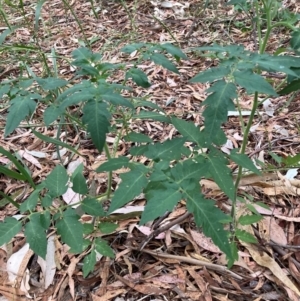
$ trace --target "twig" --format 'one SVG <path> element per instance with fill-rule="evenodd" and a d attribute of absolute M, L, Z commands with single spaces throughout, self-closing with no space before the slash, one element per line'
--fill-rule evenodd
<path fill-rule="evenodd" d="M 141 252 L 148 243 L 151 240 L 155 237 L 159 235 L 160 233 L 164 232 L 169 229 L 173 226 L 180 223 L 190 216 L 192 214 L 188 212 L 185 213 L 177 218 L 165 225 L 160 227 L 152 232 L 141 244 L 140 243 L 139 249 Z"/>
<path fill-rule="evenodd" d="M 220 265 L 203 261 L 197 259 L 181 256 L 168 254 L 166 253 L 153 252 L 153 251 L 143 249 L 142 252 L 149 254 L 153 256 L 169 259 L 177 260 L 180 262 L 184 262 L 200 266 L 204 266 L 208 269 L 228 274 L 234 278 L 240 280 L 245 279 L 241 276 L 227 269 L 227 267 Z"/>

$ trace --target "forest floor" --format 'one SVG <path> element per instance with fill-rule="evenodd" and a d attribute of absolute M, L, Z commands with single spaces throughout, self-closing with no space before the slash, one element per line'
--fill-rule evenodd
<path fill-rule="evenodd" d="M 101 257 L 97 263 L 94 271 L 87 279 L 82 276 L 82 261 L 86 253 L 78 256 L 67 253 L 65 246 L 57 244 L 56 258 L 57 266 L 52 285 L 45 290 L 39 281 L 41 272 L 36 255 L 21 258 L 22 266 L 18 276 L 28 289 L 16 289 L 7 279 L 6 266 L 9 255 L 17 252 L 25 243 L 24 234 L 20 233 L 13 241 L 9 249 L 0 248 L 0 292 L 5 300 L 29 300 L 29 295 L 36 300 L 57 300 L 61 301 L 82 300 L 104 301 L 151 300 L 218 300 L 222 301 L 277 300 L 299 300 L 300 276 L 300 240 L 299 229 L 300 216 L 299 193 L 300 177 L 295 170 L 280 170 L 270 153 L 283 157 L 300 153 L 300 93 L 292 100 L 287 96 L 273 98 L 265 105 L 260 107 L 252 128 L 246 154 L 270 166 L 262 175 L 242 178 L 240 190 L 253 197 L 253 205 L 264 217 L 254 228 L 261 245 L 257 246 L 239 244 L 239 259 L 229 272 L 226 268 L 225 255 L 196 228 L 192 216 L 186 214 L 186 207 L 182 203 L 168 216 L 152 225 L 139 226 L 139 216 L 123 217 L 115 231 L 105 237 L 116 254 L 115 259 Z M 59 76 L 68 80 L 75 75 L 66 58 L 71 58 L 72 51 L 90 41 L 93 51 L 101 53 L 105 62 L 120 63 L 133 59 L 120 52 L 121 47 L 135 42 L 176 43 L 185 53 L 190 54 L 189 60 L 179 62 L 179 76 L 149 62 L 142 67 L 153 85 L 149 89 L 135 88 L 135 96 L 143 96 L 162 107 L 167 114 L 174 114 L 197 124 L 201 124 L 201 102 L 205 100 L 208 84 L 192 84 L 187 81 L 200 72 L 218 64 L 214 59 L 196 57 L 189 49 L 214 43 L 243 45 L 247 50 L 256 51 L 257 45 L 249 16 L 225 5 L 223 1 L 214 1 L 204 9 L 204 3 L 197 1 L 115 1 L 105 0 L 93 3 L 85 0 L 70 0 L 69 5 L 72 9 L 73 14 L 63 0 L 45 1 L 41 9 L 39 25 L 35 38 L 47 58 L 53 48 L 57 57 Z M 3 45 L 33 45 L 36 1 L 24 0 L 25 17 L 11 1 L 2 2 L 9 24 L 21 26 L 1 44 L 0 81 L 18 76 L 20 62 L 27 63 L 35 74 L 42 76 L 44 71 L 34 52 L 20 53 L 4 51 Z M 27 127 L 20 127 L 12 134 L 4 139 L 5 118 L 8 111 L 8 104 L 0 100 L 0 146 L 13 152 L 17 152 L 30 169 L 34 181 L 38 182 L 46 176 L 59 161 L 55 158 L 55 147 L 40 140 Z M 70 127 L 64 141 L 73 145 L 80 145 L 78 151 L 83 155 L 87 182 L 96 184 L 97 192 L 106 190 L 106 174 L 99 174 L 94 171 L 106 159 L 87 141 L 81 141 L 80 136 Z M 132 127 L 142 130 L 155 141 L 163 141 L 172 134 L 169 127 L 163 123 L 138 120 Z M 224 150 L 240 146 L 242 133 L 238 116 L 229 116 L 224 128 L 229 141 Z M 0 189 L 21 202 L 29 195 L 24 183 L 13 181 L 0 174 Z M 208 198 L 214 199 L 219 207 L 226 211 L 227 199 L 213 181 L 202 181 L 202 188 Z M 287 47 L 289 42 L 288 32 L 274 29 L 266 51 L 273 54 L 282 47 Z M 1 205 L 0 218 L 20 213 L 12 204 Z M 252 106 L 252 97 L 242 93 L 240 100 L 242 110 L 249 111 Z M 175 221 L 174 225 L 150 240 L 146 238 L 154 229 Z M 300 13 L 300 5 L 296 0 L 282 1 L 291 12 Z M 138 199 L 130 204 L 127 214 L 146 204 L 144 199 Z M 55 138 L 56 128 L 36 127 L 36 130 Z M 39 107 L 34 118 L 36 124 L 41 124 L 43 108 Z M 118 147 L 118 154 L 126 154 L 129 146 L 123 141 Z M 46 159 L 36 158 L 34 152 L 47 153 Z M 122 83 L 122 74 L 117 74 L 111 81 Z M 0 16 L 0 31 L 8 28 Z M 112 146 L 116 138 L 108 135 L 107 142 Z M 119 180 L 119 174 L 114 174 L 113 180 L 116 186 Z M 259 201 L 265 203 L 270 209 L 255 205 Z M 6 158 L 0 156 L 0 164 L 7 164 Z M 68 152 L 62 155 L 63 161 L 69 157 Z M 145 248 L 137 250 L 143 243 Z M 248 116 L 243 116 L 245 124 Z M 74 14 L 80 22 L 80 28 Z"/>

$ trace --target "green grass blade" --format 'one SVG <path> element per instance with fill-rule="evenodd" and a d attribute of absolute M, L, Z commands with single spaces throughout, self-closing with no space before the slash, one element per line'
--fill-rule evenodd
<path fill-rule="evenodd" d="M 38 2 L 36 7 L 35 16 L 35 22 L 34 29 L 36 35 L 38 30 L 39 24 L 39 20 L 41 12 L 42 7 L 46 0 L 42 0 Z"/>
<path fill-rule="evenodd" d="M 20 206 L 17 202 L 14 201 L 11 197 L 4 193 L 0 191 L 0 195 L 5 198 L 1 200 L 0 203 L 0 207 L 4 206 L 5 205 L 5 201 L 2 201 L 5 199 L 12 204 L 17 208 L 21 207 Z"/>
<path fill-rule="evenodd" d="M 0 146 L 0 153 L 6 156 L 16 167 L 29 183 L 34 189 L 35 187 L 35 185 L 30 174 L 28 173 L 21 163 L 17 160 L 15 156 L 10 153 L 10 152 L 5 150 L 5 149 Z"/>

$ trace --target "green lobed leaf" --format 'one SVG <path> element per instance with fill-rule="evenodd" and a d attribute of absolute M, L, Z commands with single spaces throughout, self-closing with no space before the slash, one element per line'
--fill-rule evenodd
<path fill-rule="evenodd" d="M 41 202 L 43 207 L 50 207 L 52 205 L 53 199 L 49 194 L 46 194 L 42 199 L 42 201 Z"/>
<path fill-rule="evenodd" d="M 123 138 L 125 141 L 129 141 L 139 143 L 152 143 L 153 141 L 150 137 L 146 135 L 141 133 L 131 132 Z"/>
<path fill-rule="evenodd" d="M 104 111 L 106 111 L 106 105 L 102 103 L 95 101 L 90 101 L 86 103 L 83 109 L 84 117 L 83 115 L 82 121 L 87 124 L 87 128 L 91 135 L 92 140 L 99 152 L 101 153 L 106 140 L 106 133 L 108 133 L 110 124 Z"/>
<path fill-rule="evenodd" d="M 299 164 L 300 160 L 300 153 L 298 154 L 294 155 L 296 156 L 292 156 L 288 155 L 285 159 L 284 157 L 282 161 L 286 166 L 294 166 Z"/>
<path fill-rule="evenodd" d="M 150 168 L 143 163 L 135 162 L 136 161 L 131 161 L 128 166 L 131 171 L 136 170 L 145 174 L 147 174 L 148 173 Z"/>
<path fill-rule="evenodd" d="M 266 204 L 262 202 L 258 202 L 260 201 L 256 202 L 255 201 L 255 205 L 257 205 L 261 207 L 270 211 L 271 211 L 271 208 Z"/>
<path fill-rule="evenodd" d="M 290 42 L 290 46 L 291 44 L 292 49 L 299 53 L 300 51 L 300 30 L 295 30 L 294 32 L 293 30 L 292 36 Z"/>
<path fill-rule="evenodd" d="M 44 116 L 43 116 L 46 126 L 48 126 L 53 122 L 59 118 L 65 111 L 64 109 L 52 104 L 48 106 L 44 112 Z"/>
<path fill-rule="evenodd" d="M 263 216 L 259 215 L 251 214 L 253 215 L 245 215 L 240 217 L 238 221 L 239 224 L 244 225 L 250 225 L 258 222 L 263 219 Z"/>
<path fill-rule="evenodd" d="M 193 83 L 200 82 L 204 83 L 208 82 L 212 82 L 218 79 L 220 79 L 224 77 L 229 74 L 230 74 L 231 71 L 229 67 L 225 66 L 220 66 L 212 68 L 201 72 L 188 81 Z"/>
<path fill-rule="evenodd" d="M 204 234 L 212 239 L 215 244 L 225 253 L 229 261 L 237 260 L 237 254 L 232 254 L 232 249 L 229 242 L 229 232 L 224 230 L 223 225 L 219 221 L 228 219 L 226 214 L 223 213 L 220 209 L 215 206 L 215 202 L 208 199 L 204 199 L 203 195 L 199 191 L 195 190 L 195 191 L 186 193 L 187 201 L 187 208 L 189 212 L 193 213 L 195 220 L 197 226 L 202 228 Z"/>
<path fill-rule="evenodd" d="M 172 140 L 168 140 L 162 143 L 157 143 L 148 145 L 147 151 L 143 154 L 147 157 L 154 160 L 158 159 L 170 161 L 177 160 L 179 160 L 181 156 L 181 148 L 185 142 L 186 138 L 173 138 Z"/>
<path fill-rule="evenodd" d="M 51 216 L 49 211 L 44 211 L 40 213 L 38 213 L 38 214 L 40 221 L 40 225 L 46 230 L 48 230 L 50 226 L 51 222 Z"/>
<path fill-rule="evenodd" d="M 253 73 L 251 70 L 244 70 L 242 71 L 235 71 L 233 74 L 236 83 L 242 87 L 245 88 L 248 93 L 248 94 L 252 94 L 256 92 L 264 93 L 268 95 L 272 95 L 277 96 L 277 94 L 273 88 L 261 75 Z"/>
<path fill-rule="evenodd" d="M 252 235 L 252 234 L 245 231 L 244 230 L 236 229 L 235 234 L 238 239 L 247 243 L 258 243 L 258 242 L 255 236 Z"/>
<path fill-rule="evenodd" d="M 74 172 L 71 177 L 72 184 L 72 190 L 77 193 L 84 195 L 88 193 L 88 189 L 85 177 L 83 175 L 83 164 L 81 163 L 76 169 Z"/>
<path fill-rule="evenodd" d="M 162 66 L 163 67 L 177 74 L 179 74 L 179 72 L 175 65 L 164 55 L 160 53 L 152 53 L 149 57 L 149 59 L 153 61 L 155 63 Z"/>
<path fill-rule="evenodd" d="M 101 204 L 97 199 L 89 197 L 86 197 L 81 204 L 82 209 L 84 212 L 93 216 L 98 216 L 102 217 L 105 216 L 105 213 L 103 208 Z"/>
<path fill-rule="evenodd" d="M 182 52 L 180 48 L 177 47 L 170 43 L 165 43 L 160 45 L 164 50 L 173 56 L 177 59 L 180 58 L 186 60 L 188 60 L 188 57 Z"/>
<path fill-rule="evenodd" d="M 102 234 L 108 234 L 112 233 L 118 228 L 118 224 L 107 222 L 101 222 L 98 226 L 98 227 Z"/>
<path fill-rule="evenodd" d="M 160 108 L 157 104 L 150 101 L 145 100 L 137 99 L 135 103 L 135 108 L 140 107 L 148 107 L 161 112 L 164 114 L 165 114 L 162 108 Z"/>
<path fill-rule="evenodd" d="M 238 57 L 244 54 L 245 51 L 243 46 L 239 45 L 234 45 L 222 46 L 217 44 L 213 44 L 215 45 L 209 46 L 196 47 L 195 50 L 200 51 L 209 51 L 219 53 L 227 53 L 228 56 L 232 58 L 233 57 Z"/>
<path fill-rule="evenodd" d="M 59 165 L 57 165 L 47 177 L 44 182 L 46 186 L 49 191 L 49 195 L 53 197 L 57 197 L 62 195 L 67 191 L 68 187 L 67 182 L 68 184 L 69 177 L 65 168 Z"/>
<path fill-rule="evenodd" d="M 85 47 L 81 47 L 77 49 L 75 49 L 72 53 L 72 55 L 73 59 L 79 61 L 77 62 L 88 63 L 91 59 L 93 54 L 91 50 Z"/>
<path fill-rule="evenodd" d="M 47 251 L 47 237 L 45 231 L 45 230 L 38 221 L 40 221 L 37 219 L 31 219 L 25 226 L 25 230 L 24 235 L 25 233 L 26 240 L 29 244 L 31 250 L 32 250 L 38 255 L 44 259 L 45 259 Z"/>
<path fill-rule="evenodd" d="M 129 163 L 129 158 L 122 156 L 123 157 L 113 158 L 112 158 L 100 165 L 96 170 L 96 172 L 104 172 L 104 171 L 108 172 L 112 171 L 117 170 L 123 167 L 128 167 Z"/>
<path fill-rule="evenodd" d="M 4 221 L 2 222 L 0 222 L 0 244 L 1 246 L 7 243 L 17 234 L 21 231 L 22 226 L 22 222 L 15 219 L 16 218 L 9 217 L 5 217 Z"/>
<path fill-rule="evenodd" d="M 194 182 L 194 185 L 199 184 L 201 177 L 208 177 L 209 175 L 208 170 L 208 166 L 206 162 L 200 163 L 194 162 L 194 161 L 190 159 L 182 162 L 177 163 L 171 170 L 171 174 L 175 182 L 183 189 L 187 190 L 187 183 Z"/>
<path fill-rule="evenodd" d="M 115 257 L 114 251 L 112 249 L 105 240 L 101 239 L 102 238 L 97 238 L 95 241 L 95 247 L 96 251 L 100 253 L 100 254 L 108 257 L 113 258 Z"/>
<path fill-rule="evenodd" d="M 53 90 L 59 88 L 60 88 L 67 85 L 68 83 L 68 81 L 64 79 L 56 78 L 52 77 L 49 77 L 45 78 L 35 78 L 35 79 L 40 86 L 45 90 Z"/>
<path fill-rule="evenodd" d="M 87 277 L 89 273 L 93 271 L 96 263 L 96 253 L 94 249 L 92 249 L 90 253 L 87 255 L 85 257 L 83 261 L 83 277 L 85 278 Z"/>
<path fill-rule="evenodd" d="M 10 85 L 6 84 L 8 85 L 1 85 L 0 88 L 0 98 L 1 98 L 10 91 Z"/>
<path fill-rule="evenodd" d="M 72 177 L 72 181 L 73 185 L 72 186 L 72 190 L 77 193 L 84 195 L 88 193 L 88 189 L 85 177 L 81 174 L 77 174 L 76 176 Z"/>
<path fill-rule="evenodd" d="M 84 223 L 83 226 L 83 233 L 84 235 L 88 235 L 94 232 L 94 225 L 92 224 Z"/>
<path fill-rule="evenodd" d="M 147 190 L 146 195 L 147 202 L 144 210 L 141 217 L 140 224 L 144 224 L 149 221 L 151 221 L 163 215 L 167 211 L 173 211 L 174 208 L 181 199 L 183 195 L 179 191 L 178 186 L 170 183 L 164 183 L 164 186 L 159 185 L 159 189 L 155 189 L 151 190 Z M 157 183 L 160 184 L 160 182 Z"/>
<path fill-rule="evenodd" d="M 141 110 L 139 114 L 133 116 L 134 119 L 148 119 L 163 122 L 170 123 L 170 118 L 164 114 L 159 113 L 155 112 L 153 112 Z"/>
<path fill-rule="evenodd" d="M 71 249 L 70 252 L 74 253 L 78 253 L 82 252 L 83 246 L 83 226 L 81 222 L 78 221 L 79 217 L 75 212 L 73 209 L 69 209 L 62 213 L 61 219 L 60 219 L 56 222 L 56 226 L 58 234 L 61 236 L 62 241 L 68 245 Z"/>
<path fill-rule="evenodd" d="M 208 156 L 208 160 L 207 164 L 208 170 L 214 180 L 220 188 L 231 200 L 235 200 L 235 189 L 231 173 L 231 171 L 227 166 L 228 162 L 226 158 L 219 152 L 210 152 Z"/>
<path fill-rule="evenodd" d="M 277 93 L 280 95 L 286 95 L 293 92 L 298 91 L 300 90 L 300 79 L 293 81 L 284 88 Z"/>
<path fill-rule="evenodd" d="M 284 56 L 272 56 L 265 54 L 252 54 L 250 58 L 249 59 L 256 63 L 263 70 L 269 71 L 280 72 L 293 76 L 298 77 L 296 73 L 292 70 L 292 67 L 300 67 L 300 59 L 296 57 L 286 55 Z"/>
<path fill-rule="evenodd" d="M 221 145 L 226 142 L 226 137 L 222 130 L 220 132 L 220 126 L 228 119 L 228 110 L 234 110 L 234 104 L 232 100 L 237 97 L 235 85 L 231 83 L 227 83 L 221 80 L 214 83 L 206 92 L 214 92 L 209 95 L 203 103 L 203 105 L 206 105 L 206 108 L 203 113 L 203 116 L 205 119 L 204 123 L 205 127 L 204 132 L 206 136 L 207 144 L 214 143 L 218 145 Z"/>
<path fill-rule="evenodd" d="M 102 98 L 106 101 L 107 101 L 116 106 L 120 106 L 127 107 L 133 109 L 134 107 L 132 103 L 130 102 L 125 98 L 119 94 L 115 93 L 108 93 L 110 94 L 105 94 L 101 95 L 101 99 Z"/>
<path fill-rule="evenodd" d="M 259 213 L 256 209 L 252 204 L 246 204 L 247 209 L 250 209 L 248 210 L 254 214 L 260 215 L 259 214 Z"/>
<path fill-rule="evenodd" d="M 164 171 L 162 170 L 154 170 L 151 174 L 149 178 L 150 181 L 153 182 L 160 182 L 165 181 L 169 178 L 168 177 Z M 166 162 L 164 161 L 160 161 L 157 163 Z"/>
<path fill-rule="evenodd" d="M 203 146 L 204 143 L 203 138 L 203 132 L 202 134 L 200 130 L 198 127 L 197 128 L 193 122 L 188 122 L 182 119 L 176 118 L 177 117 L 172 117 L 172 123 L 179 132 L 183 137 L 187 138 L 187 140 L 193 142 L 197 143 L 199 147 Z"/>
<path fill-rule="evenodd" d="M 90 92 L 92 91 L 94 87 L 85 87 L 79 91 L 72 94 L 67 95 L 66 97 L 61 103 L 59 107 L 60 110 L 64 112 L 65 111 L 67 107 L 83 103 L 92 99 L 94 99 L 95 95 L 92 93 Z"/>
<path fill-rule="evenodd" d="M 276 163 L 281 164 L 282 162 L 282 160 L 283 158 L 274 153 L 275 152 L 269 151 L 268 153 Z"/>
<path fill-rule="evenodd" d="M 144 154 L 148 149 L 148 146 L 150 145 L 140 145 L 142 146 L 137 146 L 131 147 L 129 151 L 132 156 L 140 156 Z"/>
<path fill-rule="evenodd" d="M 132 79 L 137 85 L 142 87 L 144 88 L 148 88 L 152 85 L 151 84 L 148 80 L 148 78 L 146 74 L 141 70 L 137 68 L 130 68 L 126 73 L 125 80 L 129 79 L 127 78 L 132 78 Z"/>
<path fill-rule="evenodd" d="M 81 102 L 81 101 L 78 95 L 82 94 L 82 101 L 84 101 L 88 100 L 94 96 L 94 94 L 88 92 L 96 90 L 94 85 L 93 85 L 91 81 L 85 80 L 84 80 L 77 84 L 76 84 L 65 90 L 57 97 L 56 102 L 58 104 L 60 104 L 61 108 L 65 108 L 71 105 L 77 104 L 77 103 Z M 75 100 L 77 101 L 72 100 L 72 95 L 76 95 Z"/>
<path fill-rule="evenodd" d="M 131 201 L 142 192 L 143 188 L 146 187 L 146 186 L 148 182 L 146 176 L 139 170 L 133 170 L 129 172 L 121 174 L 120 176 L 122 180 L 115 192 L 111 202 L 110 208 L 108 212 L 111 213 L 115 210 L 121 207 L 127 203 Z"/>
<path fill-rule="evenodd" d="M 26 96 L 18 96 L 16 97 L 10 102 L 11 106 L 10 106 L 6 121 L 5 130 L 4 136 L 6 137 L 11 133 L 19 126 L 20 122 L 33 113 L 36 107 L 36 102 L 32 97 L 30 94 Z"/>
<path fill-rule="evenodd" d="M 238 153 L 237 151 L 238 151 L 237 149 L 233 149 L 230 153 L 229 157 L 236 163 L 241 166 L 249 170 L 258 175 L 261 175 L 261 171 L 259 171 L 252 161 L 247 155 Z"/>
<path fill-rule="evenodd" d="M 87 62 L 79 61 L 76 60 L 72 62 L 72 64 L 77 66 L 80 67 L 77 71 L 77 75 L 84 76 L 91 76 L 92 78 L 96 78 L 99 76 L 99 72 L 96 67 L 93 66 L 89 63 L 91 62 Z"/>
<path fill-rule="evenodd" d="M 35 208 L 37 204 L 39 199 L 39 195 L 40 191 L 38 190 L 34 190 L 31 194 L 20 206 L 20 212 L 23 213 L 27 211 L 30 211 Z"/>
<path fill-rule="evenodd" d="M 144 43 L 132 43 L 134 44 L 127 45 L 121 48 L 121 51 L 125 53 L 129 53 L 129 54 L 137 50 L 140 50 L 141 48 L 146 46 L 148 44 Z"/>

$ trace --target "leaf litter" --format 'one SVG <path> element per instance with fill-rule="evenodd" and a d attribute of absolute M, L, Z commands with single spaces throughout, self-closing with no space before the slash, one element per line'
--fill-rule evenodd
<path fill-rule="evenodd" d="M 82 273 L 82 260 L 88 254 L 82 253 L 79 257 L 68 253 L 69 247 L 61 244 L 56 234 L 49 236 L 48 241 L 46 262 L 30 251 L 22 234 L 18 234 L 13 241 L 0 249 L 0 293 L 8 300 L 30 300 L 33 296 L 37 300 L 113 300 L 117 301 L 130 300 L 234 300 L 298 300 L 300 283 L 299 248 L 299 176 L 286 177 L 279 172 L 268 172 L 261 176 L 251 175 L 243 177 L 239 188 L 244 194 L 244 204 L 258 201 L 268 204 L 268 209 L 253 203 L 254 208 L 265 217 L 256 224 L 255 230 L 247 225 L 247 231 L 252 232 L 260 240 L 257 245 L 240 242 L 239 259 L 231 271 L 227 270 L 222 252 L 196 228 L 191 215 L 186 215 L 185 204 L 180 202 L 174 213 L 142 228 L 137 225 L 145 204 L 143 194 L 124 209 L 113 212 L 113 218 L 120 223 L 117 230 L 105 236 L 116 253 L 116 260 L 97 255 L 96 269 L 85 279 Z M 125 60 L 119 49 L 131 41 L 168 42 L 175 37 L 187 54 L 190 47 L 215 42 L 239 43 L 249 50 L 256 50 L 250 34 L 232 26 L 229 37 L 226 25 L 228 21 L 246 22 L 246 16 L 240 20 L 233 9 L 220 3 L 213 3 L 202 13 L 198 1 L 151 1 L 125 2 L 107 1 L 95 2 L 98 19 L 96 19 L 90 1 L 72 1 L 68 4 L 85 27 L 83 35 L 72 13 L 63 5 L 63 1 L 58 0 L 45 3 L 42 9 L 39 31 L 35 32 L 49 61 L 52 66 L 51 48 L 55 47 L 57 56 L 70 57 L 71 52 L 87 40 L 93 41 L 92 49 L 102 53 L 104 60 L 116 63 Z M 197 125 L 202 125 L 201 104 L 205 99 L 206 84 L 188 84 L 187 80 L 194 76 L 196 71 L 204 70 L 215 65 L 214 60 L 191 57 L 190 61 L 182 61 L 178 67 L 181 75 L 175 75 L 151 63 L 141 66 L 152 84 L 150 89 L 135 88 L 135 96 L 143 96 L 162 107 L 168 116 L 172 114 L 193 122 Z M 299 115 L 300 99 L 299 94 L 288 106 L 286 97 L 279 97 L 265 103 L 252 128 L 250 140 L 247 150 L 250 157 L 271 164 L 278 163 L 275 159 L 292 157 L 299 153 Z M 54 145 L 38 139 L 25 127 L 20 126 L 12 136 L 0 140 L 1 146 L 8 150 L 19 153 L 29 167 L 35 182 L 40 182 L 58 163 L 57 152 Z M 78 151 L 85 157 L 83 161 L 87 183 L 94 185 L 96 195 L 105 190 L 106 174 L 93 172 L 106 159 L 96 151 L 88 140 L 80 139 L 78 133 L 69 133 L 59 137 L 72 146 L 79 145 Z M 3 6 L 11 25 L 20 25 L 16 32 L 7 38 L 8 43 L 31 45 L 32 28 L 27 25 L 34 22 L 35 3 L 25 1 L 26 19 L 7 1 Z M 176 136 L 176 131 L 163 123 L 137 119 L 130 126 L 133 130 L 144 133 L 157 142 Z M 24 184 L 12 181 L 0 176 L 0 190 L 22 203 L 30 193 Z M 222 210 L 231 210 L 230 205 L 215 182 L 204 180 L 200 182 L 206 197 L 215 199 Z M 241 134 L 237 117 L 229 113 L 228 122 L 224 125 L 228 139 L 234 147 L 240 146 Z M 5 52 L 0 72 L 0 79 L 19 76 L 13 53 Z M 73 77 L 74 69 L 58 57 L 60 76 L 68 80 Z M 18 212 L 15 207 L 1 202 L 1 221 L 7 216 L 15 216 Z M 275 51 L 286 37 L 282 31 L 272 37 L 268 51 Z M 61 149 L 60 154 L 67 166 L 79 160 L 78 154 L 72 157 L 68 149 Z M 252 98 L 242 94 L 240 102 L 246 121 Z M 35 74 L 42 76 L 44 72 L 39 62 L 32 57 L 30 68 Z M 288 1 L 289 9 L 299 13 L 300 8 L 296 1 Z M 56 130 L 41 128 L 43 134 L 56 138 Z M 124 154 L 130 146 L 122 141 L 118 150 L 119 154 Z M 118 170 L 113 179 L 115 184 L 120 183 L 119 175 L 126 170 Z M 114 145 L 115 137 L 107 136 L 108 145 Z M 5 117 L 7 107 L 3 102 L 0 111 Z M 6 117 L 0 118 L 2 136 Z M 123 74 L 116 72 L 114 80 L 119 82 Z M 1 164 L 9 164 L 5 157 L 0 157 Z M 65 202 L 72 202 L 72 197 L 65 195 Z M 38 126 L 43 119 L 39 119 L 31 120 Z M 140 162 L 144 163 L 146 158 L 140 157 Z M 88 221 L 90 216 L 81 216 Z"/>

